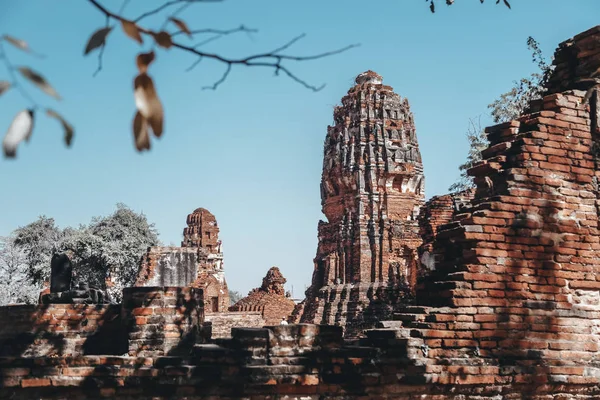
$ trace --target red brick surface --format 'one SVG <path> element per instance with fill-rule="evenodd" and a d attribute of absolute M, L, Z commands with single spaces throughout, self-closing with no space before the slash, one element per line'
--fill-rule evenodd
<path fill-rule="evenodd" d="M 284 319 L 288 321 L 295 307 L 294 301 L 286 295 L 284 287 L 286 280 L 277 267 L 272 267 L 267 273 L 263 280 L 261 287 L 254 289 L 245 297 L 229 308 L 230 311 L 242 312 L 245 311 L 259 311 L 262 315 L 265 321 L 265 325 L 278 325 Z"/>

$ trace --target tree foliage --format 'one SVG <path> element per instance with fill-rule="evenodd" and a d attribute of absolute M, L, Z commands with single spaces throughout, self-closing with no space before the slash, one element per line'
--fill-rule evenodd
<path fill-rule="evenodd" d="M 32 283 L 27 274 L 26 259 L 25 254 L 21 249 L 14 245 L 14 236 L 0 237 L 0 305 L 16 303 L 33 303 L 37 300 L 37 296 L 39 292 L 40 286 Z"/>
<path fill-rule="evenodd" d="M 540 98 L 545 90 L 545 86 L 553 69 L 551 63 L 547 62 L 536 40 L 528 36 L 527 45 L 532 54 L 532 60 L 539 70 L 515 83 L 513 88 L 509 91 L 500 95 L 495 101 L 488 106 L 494 123 L 501 123 L 513 120 L 526 113 L 531 101 Z M 461 173 L 459 179 L 448 188 L 452 193 L 474 187 L 473 179 L 465 172 L 481 159 L 481 151 L 488 147 L 489 143 L 478 118 L 477 121 L 470 120 L 466 136 L 469 144 L 469 150 L 466 162 L 458 166 Z"/>
<path fill-rule="evenodd" d="M 289 48 L 305 36 L 301 34 L 273 50 L 238 58 L 226 56 L 222 54 L 203 51 L 201 47 L 224 36 L 238 32 L 257 32 L 244 26 L 232 29 L 191 29 L 185 21 L 177 16 L 190 6 L 212 0 L 177 0 L 163 1 L 160 6 L 150 9 L 137 16 L 125 14 L 129 0 L 122 0 L 118 11 L 112 9 L 114 2 L 102 2 L 98 0 L 86 0 L 90 7 L 105 17 L 105 25 L 97 28 L 88 38 L 83 53 L 85 57 L 93 53 L 98 55 L 98 64 L 94 77 L 102 70 L 104 49 L 115 40 L 119 29 L 126 38 L 149 50 L 138 53 L 134 59 L 139 73 L 134 79 L 134 100 L 135 108 L 132 127 L 135 148 L 139 151 L 150 150 L 150 133 L 159 138 L 164 130 L 164 111 L 154 79 L 148 73 L 149 65 L 158 58 L 158 51 L 173 50 L 195 55 L 196 60 L 187 70 L 194 68 L 203 60 L 221 63 L 224 67 L 224 73 L 216 82 L 203 88 L 214 90 L 227 79 L 235 66 L 270 68 L 278 75 L 283 75 L 313 91 L 319 91 L 324 85 L 315 86 L 302 79 L 291 70 L 289 63 L 314 60 L 343 52 L 358 45 L 351 45 L 332 50 L 305 56 L 299 56 L 285 53 Z M 8 73 L 8 79 L 0 79 L 0 96 L 12 88 L 17 89 L 29 105 L 15 116 L 3 140 L 3 153 L 6 158 L 15 158 L 19 144 L 30 139 L 38 109 L 42 108 L 30 95 L 21 80 L 27 81 L 55 100 L 61 100 L 61 96 L 42 73 L 29 66 L 15 67 L 11 62 L 11 55 L 6 49 L 5 43 L 16 50 L 28 53 L 39 58 L 43 56 L 34 52 L 25 40 L 6 34 L 0 37 L 0 58 L 4 63 Z M 43 106 L 46 115 L 58 121 L 64 132 L 64 141 L 68 148 L 71 144 L 76 129 L 54 109 Z M 159 27 L 151 27 L 143 23 L 146 17 L 161 15 L 165 18 Z"/>
<path fill-rule="evenodd" d="M 553 69 L 551 63 L 548 63 L 543 55 L 538 43 L 533 37 L 528 37 L 527 42 L 527 47 L 532 53 L 532 61 L 539 69 L 528 77 L 524 78 L 514 84 L 513 88 L 509 91 L 500 95 L 495 101 L 488 106 L 495 124 L 509 121 L 515 119 L 525 113 L 531 101 L 535 99 L 540 98 L 544 91 L 548 79 Z"/>
<path fill-rule="evenodd" d="M 44 216 L 40 216 L 37 220 L 23 227 L 18 228 L 14 232 L 14 245 L 22 251 L 25 257 L 26 272 L 28 277 L 34 285 L 40 284 L 49 278 L 50 274 L 50 261 L 53 253 L 58 251 L 59 246 L 65 235 L 66 232 L 57 227 L 54 219 Z"/>
<path fill-rule="evenodd" d="M 232 290 L 229 290 L 230 305 L 233 305 L 243 298 L 243 296 L 240 292 Z"/>
<path fill-rule="evenodd" d="M 74 274 L 74 283 L 86 282 L 95 287 L 106 289 L 114 300 L 120 300 L 122 288 L 133 285 L 138 273 L 140 258 L 149 246 L 159 245 L 158 234 L 153 224 L 150 224 L 144 214 L 135 212 L 123 204 L 118 204 L 116 211 L 108 216 L 93 218 L 89 225 L 83 225 L 77 228 L 69 227 L 63 230 L 56 226 L 54 219 L 42 216 L 32 223 L 15 230 L 13 237 L 6 241 L 5 248 L 12 250 L 16 249 L 21 256 L 21 275 L 15 274 L 11 275 L 10 281 L 15 284 L 22 276 L 38 290 L 42 283 L 50 278 L 50 260 L 54 252 L 68 252 L 72 258 Z"/>
<path fill-rule="evenodd" d="M 476 163 L 482 160 L 481 151 L 488 147 L 489 142 L 485 133 L 481 126 L 480 117 L 476 119 L 470 119 L 466 135 L 469 146 L 469 150 L 466 161 L 459 166 L 460 174 L 459 180 L 451 185 L 448 190 L 451 192 L 459 192 L 474 187 L 473 178 L 467 175 L 467 170 L 471 168 Z"/>

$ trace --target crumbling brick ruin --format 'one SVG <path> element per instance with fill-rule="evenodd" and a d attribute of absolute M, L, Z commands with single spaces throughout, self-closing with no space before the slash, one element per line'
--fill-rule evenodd
<path fill-rule="evenodd" d="M 288 321 L 295 307 L 295 302 L 289 297 L 285 293 L 284 285 L 287 281 L 281 273 L 278 267 L 271 267 L 263 279 L 261 287 L 254 289 L 245 297 L 241 299 L 228 309 L 231 311 L 244 312 L 255 311 L 259 311 L 263 317 L 266 325 L 278 325 L 283 320 Z"/>
<path fill-rule="evenodd" d="M 421 217 L 406 213 L 410 237 L 420 229 L 424 239 L 415 240 L 413 260 L 426 255 L 427 267 L 419 266 L 412 304 L 393 303 L 388 320 L 381 319 L 356 339 L 344 340 L 342 326 L 303 324 L 257 328 L 234 328 L 230 339 L 209 340 L 203 319 L 202 294 L 185 288 L 128 288 L 123 305 L 56 304 L 0 307 L 0 399 L 88 399 L 92 398 L 139 399 L 295 399 L 499 400 L 600 399 L 600 281 L 598 268 L 600 205 L 598 143 L 600 136 L 600 100 L 595 77 L 600 69 L 600 25 L 559 45 L 547 93 L 517 120 L 487 128 L 491 144 L 483 153 L 483 160 L 468 171 L 477 184 L 476 193 L 436 197 L 424 205 L 416 193 L 408 199 L 411 205 L 421 207 Z M 328 303 L 352 305 L 351 290 L 336 292 L 335 279 L 347 279 L 337 285 L 360 288 L 364 278 L 375 288 L 384 278 L 376 273 L 384 267 L 371 256 L 383 253 L 376 240 L 349 255 L 333 226 L 350 230 L 360 245 L 362 238 L 377 238 L 367 222 L 355 216 L 343 219 L 341 209 L 359 210 L 351 202 L 335 206 L 334 189 L 323 197 L 329 223 L 321 223 L 314 282 L 305 306 L 310 317 L 332 315 Z M 377 75 L 363 75 L 355 90 L 365 94 L 381 89 Z M 360 162 L 356 173 L 341 181 L 347 188 L 361 184 Z M 338 264 L 332 253 L 362 262 Z M 402 276 L 410 289 L 415 270 Z M 376 206 L 367 206 L 363 214 L 373 218 Z M 385 262 L 403 260 L 392 252 Z M 354 201 L 364 205 L 361 192 Z M 379 216 L 379 226 L 390 226 Z M 327 156 L 324 171 L 330 170 Z M 356 152 L 362 142 L 354 142 Z M 331 322 L 344 323 L 342 317 Z"/>
<path fill-rule="evenodd" d="M 206 313 L 213 313 L 226 312 L 229 306 L 229 295 L 224 273 L 223 262 L 223 254 L 221 250 L 221 242 L 218 237 L 219 229 L 215 216 L 204 208 L 199 208 L 187 216 L 187 226 L 183 231 L 183 239 L 181 247 L 150 247 L 141 261 L 140 270 L 135 286 L 188 286 L 203 289 L 205 309 Z"/>
<path fill-rule="evenodd" d="M 342 105 L 334 109 L 334 125 L 327 128 L 321 186 L 322 209 L 329 222 L 319 222 L 318 233 L 319 241 L 311 286 L 308 290 L 301 322 L 344 325 L 350 333 L 356 333 L 391 315 L 394 305 L 401 302 L 415 284 L 418 261 L 417 249 L 422 244 L 417 217 L 424 200 L 424 184 L 423 171 L 413 118 L 407 100 L 394 93 L 392 88 L 382 84 L 382 77 L 370 70 L 357 76 L 355 85 L 342 100 Z"/>

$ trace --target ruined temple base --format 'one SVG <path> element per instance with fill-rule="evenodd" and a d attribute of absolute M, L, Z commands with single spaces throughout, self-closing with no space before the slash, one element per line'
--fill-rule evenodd
<path fill-rule="evenodd" d="M 378 322 L 393 319 L 393 314 L 412 302 L 412 297 L 405 286 L 376 283 L 359 283 L 357 284 L 346 284 L 330 285 L 320 289 L 316 298 L 310 304 L 311 310 L 305 310 L 301 322 L 329 325 L 338 325 L 344 327 L 344 337 L 349 338 L 364 336 L 364 330 L 376 327 Z"/>

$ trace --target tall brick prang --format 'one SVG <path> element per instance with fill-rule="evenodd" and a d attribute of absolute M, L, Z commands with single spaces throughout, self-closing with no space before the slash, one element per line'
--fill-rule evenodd
<path fill-rule="evenodd" d="M 371 70 L 357 76 L 356 83 L 342 100 L 342 105 L 334 109 L 334 126 L 330 126 L 326 135 L 321 187 L 322 209 L 329 222 L 319 222 L 318 232 L 319 240 L 311 288 L 308 289 L 302 322 L 338 324 L 350 327 L 369 326 L 369 317 L 374 321 L 382 317 L 411 290 L 416 278 L 416 268 L 418 261 L 417 248 L 422 243 L 416 218 L 424 199 L 423 169 L 412 114 L 407 100 L 394 93 L 392 87 L 383 85 L 381 76 Z"/>

